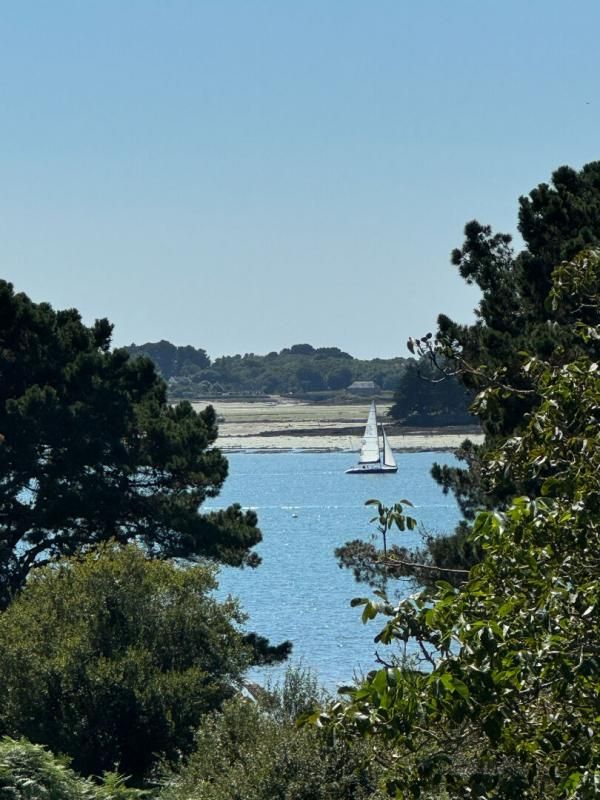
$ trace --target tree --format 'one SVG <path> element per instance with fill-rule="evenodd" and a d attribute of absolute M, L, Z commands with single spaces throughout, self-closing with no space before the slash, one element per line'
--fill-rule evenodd
<path fill-rule="evenodd" d="M 131 356 L 146 356 L 152 359 L 163 376 L 168 377 L 171 396 L 178 398 L 198 398 L 201 394 L 199 387 L 203 381 L 220 384 L 225 391 L 290 393 L 300 391 L 320 391 L 329 388 L 335 391 L 345 388 L 356 378 L 364 380 L 371 379 L 389 389 L 394 389 L 407 361 L 403 358 L 359 360 L 335 347 L 314 348 L 311 344 L 300 344 L 284 349 L 279 353 L 273 351 L 264 356 L 248 353 L 244 355 L 222 356 L 211 364 L 204 351 L 162 343 L 126 347 Z"/>
<path fill-rule="evenodd" d="M 191 365 L 197 369 L 208 369 L 211 362 L 204 349 L 198 349 L 188 345 L 189 346 L 181 346 L 177 348 L 177 362 L 178 370 L 180 371 L 186 367 L 186 365 Z"/>
<path fill-rule="evenodd" d="M 140 356 L 149 358 L 152 360 L 160 374 L 166 380 L 175 376 L 177 372 L 177 347 L 171 343 L 165 340 L 154 343 L 148 342 L 139 346 L 132 344 L 127 349 L 129 353 L 132 357 Z"/>
<path fill-rule="evenodd" d="M 394 396 L 394 405 L 390 408 L 389 415 L 404 425 L 425 426 L 437 426 L 473 424 L 476 420 L 468 411 L 473 396 L 452 376 L 447 379 L 442 378 L 432 365 L 430 359 L 426 356 L 417 361 L 409 361 L 398 383 Z"/>
<path fill-rule="evenodd" d="M 583 340 L 577 333 L 573 318 L 574 304 L 592 327 L 600 322 L 600 303 L 587 299 L 578 282 L 573 285 L 574 297 L 562 292 L 560 302 L 553 300 L 550 276 L 564 259 L 585 283 L 586 291 L 597 297 L 594 271 L 579 271 L 577 249 L 584 243 L 600 243 L 600 162 L 592 162 L 578 172 L 563 166 L 552 175 L 552 185 L 541 184 L 526 197 L 519 198 L 519 229 L 526 245 L 520 253 L 514 253 L 509 234 L 494 233 L 491 227 L 473 220 L 465 226 L 465 244 L 452 252 L 452 261 L 468 284 L 477 284 L 482 293 L 474 325 L 460 325 L 442 314 L 438 318 L 438 335 L 408 340 L 412 354 L 430 362 L 430 378 L 458 381 L 471 397 L 490 387 L 499 391 L 482 395 L 481 401 L 470 409 L 480 422 L 486 438 L 481 446 L 465 440 L 456 454 L 465 466 L 433 465 L 432 475 L 446 493 L 453 493 L 465 518 L 451 535 L 444 537 L 426 537 L 423 548 L 410 552 L 401 548 L 405 566 L 402 573 L 435 582 L 444 568 L 444 578 L 459 583 L 461 571 L 475 564 L 481 552 L 469 539 L 469 531 L 478 509 L 506 508 L 516 494 L 536 493 L 536 481 L 531 477 L 519 485 L 508 477 L 490 484 L 484 467 L 486 455 L 519 430 L 540 399 L 530 375 L 522 371 L 523 352 L 557 365 L 566 364 L 580 356 L 600 358 L 600 342 L 593 336 Z M 368 549 L 351 547 L 352 568 L 370 581 L 372 554 Z M 411 562 L 441 568 L 437 571 L 407 566 Z"/>
<path fill-rule="evenodd" d="M 197 508 L 208 497 L 216 496 L 227 474 L 227 462 L 214 444 L 217 437 L 216 417 L 212 406 L 197 414 L 187 402 L 172 407 L 166 401 L 166 386 L 147 359 L 131 359 L 124 350 L 110 351 L 111 327 L 107 320 L 99 320 L 90 328 L 83 325 L 77 310 L 55 311 L 47 303 L 36 304 L 23 294 L 15 294 L 11 284 L 0 281 L 0 605 L 5 607 L 32 569 L 56 557 L 75 553 L 80 547 L 114 538 L 120 542 L 138 540 L 152 555 L 185 558 L 205 557 L 233 565 L 256 565 L 260 559 L 250 551 L 261 539 L 255 514 L 236 505 L 219 512 L 201 515 Z"/>
<path fill-rule="evenodd" d="M 553 173 L 551 185 L 543 183 L 519 200 L 519 230 L 526 246 L 518 253 L 513 250 L 510 235 L 493 232 L 491 227 L 473 220 L 466 225 L 464 245 L 452 252 L 452 261 L 467 283 L 477 285 L 482 293 L 474 325 L 460 325 L 442 314 L 438 319 L 438 330 L 435 342 L 418 339 L 408 341 L 414 352 L 433 357 L 443 371 L 453 373 L 468 392 L 475 394 L 489 387 L 498 388 L 498 393 L 486 397 L 474 410 L 486 436 L 482 447 L 465 442 L 457 454 L 465 463 L 465 467 L 434 466 L 432 474 L 445 491 L 454 494 L 469 524 L 479 508 L 504 508 L 516 494 L 536 490 L 530 481 L 520 486 L 509 480 L 488 484 L 483 466 L 486 453 L 498 447 L 506 438 L 519 431 L 525 419 L 538 405 L 540 398 L 530 376 L 521 370 L 523 351 L 558 366 L 583 355 L 595 359 L 600 357 L 600 342 L 593 338 L 584 341 L 577 335 L 565 296 L 558 304 L 551 302 L 551 274 L 556 267 L 575 258 L 581 247 L 600 243 L 600 162 L 591 162 L 578 171 L 563 166 Z M 442 548 L 447 557 L 453 550 L 457 553 L 456 566 L 460 564 L 459 551 L 464 550 L 467 525 L 463 522 Z M 586 309 L 589 321 L 596 325 L 600 319 L 600 305 L 592 305 Z M 435 551 L 428 547 L 427 559 L 437 564 Z M 448 370 L 448 359 L 454 366 Z"/>
<path fill-rule="evenodd" d="M 56 752 L 69 754 L 77 771 L 89 775 L 116 768 L 140 781 L 160 756 L 173 759 L 191 750 L 196 729 L 203 714 L 215 709 L 234 693 L 244 671 L 253 659 L 253 648 L 237 627 L 244 619 L 235 600 L 219 603 L 210 595 L 216 585 L 214 569 L 203 566 L 180 568 L 168 562 L 147 559 L 135 544 L 122 547 L 108 543 L 94 551 L 35 570 L 23 590 L 0 617 L 0 732 L 44 744 Z"/>
<path fill-rule="evenodd" d="M 318 390 L 322 390 L 325 386 L 325 382 L 323 376 L 320 371 L 312 367 L 301 365 L 295 371 L 295 376 L 298 383 L 303 391 Z"/>
<path fill-rule="evenodd" d="M 505 383 L 519 392 L 509 392 L 494 405 L 479 409 L 479 416 L 490 441 L 508 435 L 522 424 L 523 417 L 536 403 L 535 393 L 527 391 L 531 383 L 528 376 L 522 373 L 520 352 L 524 351 L 555 363 L 565 363 L 583 351 L 595 357 L 600 351 L 596 342 L 584 343 L 574 335 L 570 322 L 559 308 L 548 304 L 552 271 L 564 261 L 570 260 L 585 246 L 600 242 L 600 161 L 584 165 L 580 173 L 563 166 L 553 173 L 551 186 L 542 183 L 527 196 L 519 199 L 519 229 L 526 246 L 518 255 L 513 252 L 510 235 L 492 233 L 491 228 L 472 220 L 465 228 L 465 241 L 462 247 L 453 251 L 452 260 L 467 283 L 477 283 L 483 294 L 473 326 L 459 326 L 443 315 L 439 317 L 438 337 L 453 359 L 459 356 L 459 380 L 471 390 L 479 391 L 487 386 L 492 373 L 500 368 Z"/>
<path fill-rule="evenodd" d="M 290 347 L 289 352 L 294 355 L 312 355 L 315 351 L 312 345 L 303 343 L 304 344 L 295 344 Z"/>
<path fill-rule="evenodd" d="M 504 511 L 479 513 L 472 535 L 484 555 L 459 589 L 443 581 L 394 606 L 383 594 L 380 602 L 362 599 L 364 621 L 383 613 L 388 620 L 376 639 L 383 643 L 416 641 L 426 669 L 402 670 L 391 666 L 370 674 L 364 684 L 348 691 L 349 703 L 335 706 L 319 718 L 343 731 L 369 735 L 396 747 L 388 784 L 391 796 L 416 799 L 428 787 L 457 798 L 470 797 L 501 800 L 516 798 L 591 798 L 598 795 L 600 748 L 595 732 L 600 712 L 600 582 L 600 366 L 598 361 L 582 354 L 567 364 L 557 365 L 534 358 L 526 359 L 523 376 L 535 390 L 538 403 L 519 431 L 485 459 L 485 478 L 492 487 L 509 477 L 516 486 L 535 485 L 537 493 L 513 498 Z M 591 308 L 600 301 L 600 252 L 588 251 L 556 270 L 548 305 L 578 314 L 572 324 L 584 347 L 600 338 L 600 327 Z M 504 390 L 489 386 L 478 400 L 503 399 Z"/>
<path fill-rule="evenodd" d="M 341 390 L 347 388 L 352 382 L 352 372 L 350 368 L 343 366 L 345 367 L 336 367 L 327 375 L 327 384 L 330 389 L 335 390 Z"/>
<path fill-rule="evenodd" d="M 353 360 L 353 357 L 348 353 L 344 351 L 337 347 L 318 347 L 315 351 L 318 356 L 325 358 L 332 358 L 349 360 Z"/>
<path fill-rule="evenodd" d="M 146 357 L 151 359 L 164 379 L 166 380 L 180 375 L 193 374 L 199 370 L 208 369 L 211 362 L 204 349 L 196 348 L 188 345 L 178 347 L 165 340 L 154 343 L 150 342 L 140 345 L 131 344 L 126 350 L 133 357 Z"/>

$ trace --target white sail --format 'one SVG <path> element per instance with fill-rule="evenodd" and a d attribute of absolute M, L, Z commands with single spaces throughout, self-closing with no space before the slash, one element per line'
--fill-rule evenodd
<path fill-rule="evenodd" d="M 396 462 L 394 457 L 393 452 L 386 435 L 384 428 L 382 424 L 383 447 L 384 445 L 383 458 L 383 462 L 385 466 L 397 467 Z"/>
<path fill-rule="evenodd" d="M 360 452 L 359 461 L 356 465 L 346 470 L 346 473 L 355 474 L 396 473 L 398 469 L 382 424 L 381 429 L 383 441 L 383 449 L 381 453 L 375 403 L 373 400 L 369 413 Z"/>
<path fill-rule="evenodd" d="M 376 410 L 375 402 L 373 401 L 370 409 L 364 434 L 361 445 L 359 463 L 378 463 L 380 459 Z"/>

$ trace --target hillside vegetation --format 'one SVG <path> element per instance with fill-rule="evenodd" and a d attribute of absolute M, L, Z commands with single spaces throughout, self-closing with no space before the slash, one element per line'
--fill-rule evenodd
<path fill-rule="evenodd" d="M 203 349 L 196 349 L 190 346 L 178 347 L 165 340 L 156 343 L 132 344 L 127 349 L 132 356 L 141 355 L 149 357 L 154 363 L 164 379 L 168 381 L 171 394 L 182 398 L 221 392 L 263 394 L 285 394 L 346 389 L 353 381 L 374 381 L 381 390 L 394 390 L 406 368 L 407 358 L 360 360 L 336 347 L 314 347 L 309 344 L 296 344 L 277 352 L 273 351 L 265 355 L 250 353 L 219 357 L 212 361 Z"/>
<path fill-rule="evenodd" d="M 472 396 L 453 377 L 439 383 L 427 359 L 403 358 L 360 360 L 336 347 L 314 347 L 309 344 L 299 344 L 262 356 L 251 353 L 217 358 L 212 362 L 204 350 L 188 346 L 178 347 L 165 340 L 155 343 L 133 344 L 126 348 L 130 355 L 150 358 L 168 384 L 170 397 L 174 399 L 198 399 L 223 395 L 294 395 L 319 400 L 351 398 L 353 394 L 347 389 L 354 381 L 373 382 L 372 395 L 393 392 L 395 402 L 389 415 L 402 424 L 421 427 L 472 424 L 474 419 L 467 410 Z"/>

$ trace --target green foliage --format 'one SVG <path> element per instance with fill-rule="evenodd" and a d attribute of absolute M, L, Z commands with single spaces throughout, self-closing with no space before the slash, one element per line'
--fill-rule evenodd
<path fill-rule="evenodd" d="M 178 347 L 165 340 L 154 343 L 149 342 L 139 346 L 132 344 L 126 349 L 132 357 L 143 356 L 153 361 L 161 375 L 166 380 L 180 374 L 194 373 L 201 369 L 208 369 L 211 362 L 205 351 L 188 346 Z"/>
<path fill-rule="evenodd" d="M 197 513 L 199 504 L 218 493 L 227 474 L 227 461 L 213 445 L 217 436 L 216 418 L 212 406 L 197 414 L 187 402 L 173 407 L 166 402 L 166 386 L 148 359 L 130 359 L 124 350 L 110 351 L 111 325 L 104 319 L 87 328 L 76 310 L 55 311 L 47 304 L 35 304 L 25 294 L 15 294 L 11 285 L 0 281 L 0 475 L 0 605 L 4 606 L 23 584 L 30 570 L 60 555 L 71 555 L 81 546 L 114 538 L 122 542 L 135 539 L 156 555 L 171 557 L 207 557 L 235 565 L 259 563 L 251 549 L 261 538 L 255 514 L 234 506 L 222 512 L 204 515 Z"/>
<path fill-rule="evenodd" d="M 67 762 L 54 756 L 41 746 L 32 744 L 24 740 L 16 741 L 6 737 L 0 741 L 0 797 L 15 800 L 138 800 L 146 796 L 146 792 L 126 787 L 122 778 L 113 773 L 107 773 L 101 783 L 83 779 L 76 775 L 68 766 Z"/>
<path fill-rule="evenodd" d="M 24 737 L 70 756 L 76 769 L 85 774 L 97 774 L 116 768 L 139 779 L 151 768 L 159 753 L 168 760 L 190 751 L 194 732 L 203 713 L 219 707 L 225 698 L 230 697 L 253 656 L 237 626 L 244 619 L 235 601 L 218 602 L 210 595 L 216 585 L 213 569 L 203 566 L 182 569 L 168 562 L 148 560 L 137 547 L 106 544 L 99 549 L 34 571 L 20 594 L 0 616 L 0 732 Z"/>
<path fill-rule="evenodd" d="M 394 527 L 400 532 L 416 530 L 417 524 L 416 519 L 404 513 L 403 505 L 412 506 L 411 502 L 404 499 L 392 506 L 384 506 L 377 498 L 365 501 L 365 506 L 375 506 L 378 514 L 369 521 L 377 524 L 377 530 L 382 543 L 381 550 L 375 545 L 375 535 L 370 543 L 360 539 L 347 542 L 342 546 L 335 549 L 334 554 L 338 560 L 339 566 L 352 569 L 355 579 L 359 582 L 366 582 L 374 588 L 384 589 L 389 577 L 400 577 L 403 573 L 402 568 L 398 569 L 399 562 L 405 551 L 396 545 L 389 546 L 388 537 Z"/>
<path fill-rule="evenodd" d="M 290 352 L 295 355 L 312 355 L 314 352 L 314 348 L 309 344 L 297 344 L 290 347 Z"/>
<path fill-rule="evenodd" d="M 450 797 L 512 800 L 516 798 L 593 798 L 600 789 L 600 746 L 596 733 L 600 712 L 600 468 L 600 370 L 597 362 L 583 356 L 561 367 L 531 358 L 524 369 L 540 401 L 520 432 L 487 457 L 486 478 L 492 486 L 508 477 L 518 486 L 532 480 L 539 489 L 536 496 L 516 496 L 505 510 L 478 514 L 473 536 L 484 557 L 458 589 L 443 581 L 400 603 L 362 601 L 366 619 L 382 613 L 388 620 L 375 640 L 385 642 L 417 640 L 426 669 L 420 672 L 389 668 L 372 673 L 365 683 L 350 691 L 348 704 L 339 703 L 318 718 L 343 733 L 358 733 L 393 744 L 398 753 L 387 783 L 392 797 L 418 798 L 425 789 L 444 789 Z M 579 261 L 579 273 L 589 261 Z M 600 333 L 598 325 L 586 331 Z"/>
<path fill-rule="evenodd" d="M 464 581 L 470 567 L 481 558 L 481 549 L 471 536 L 470 528 L 464 523 L 458 527 L 452 536 L 432 535 L 423 530 L 418 531 L 423 543 L 420 547 L 415 548 L 396 543 L 387 544 L 387 553 L 380 547 L 375 536 L 369 541 L 358 539 L 349 541 L 333 551 L 340 567 L 351 569 L 357 583 L 367 583 L 372 589 L 387 590 L 390 580 L 411 579 L 415 584 L 423 586 L 434 586 L 441 577 L 457 587 Z"/>
<path fill-rule="evenodd" d="M 377 790 L 380 769 L 369 761 L 369 747 L 360 742 L 354 744 L 332 739 L 314 728 L 297 728 L 293 718 L 322 696 L 312 678 L 302 671 L 292 670 L 280 689 L 259 695 L 258 703 L 239 697 L 226 703 L 221 713 L 215 714 L 205 720 L 198 733 L 195 751 L 182 769 L 167 776 L 159 800 L 294 800 L 377 800 L 382 797 Z"/>
<path fill-rule="evenodd" d="M 416 520 L 412 517 L 403 513 L 404 509 L 402 504 L 412 507 L 412 503 L 408 500 L 404 499 L 392 506 L 384 506 L 378 499 L 369 499 L 364 504 L 368 506 L 373 506 L 377 508 L 377 515 L 371 519 L 371 523 L 377 523 L 377 528 L 382 537 L 383 545 L 383 552 L 385 557 L 387 550 L 387 535 L 394 525 L 401 532 L 414 530 L 416 526 Z"/>
<path fill-rule="evenodd" d="M 526 484 L 516 485 L 507 478 L 490 484 L 480 466 L 485 454 L 499 446 L 507 437 L 519 432 L 526 416 L 536 407 L 540 399 L 530 375 L 522 370 L 525 353 L 557 366 L 568 363 L 581 355 L 596 359 L 600 357 L 600 343 L 595 336 L 580 337 L 576 320 L 593 328 L 599 321 L 597 253 L 577 255 L 581 249 L 597 246 L 600 242 L 600 162 L 591 162 L 578 171 L 564 166 L 553 172 L 551 184 L 542 183 L 519 201 L 519 228 L 525 247 L 519 252 L 514 252 L 510 235 L 493 232 L 491 227 L 473 220 L 466 225 L 464 244 L 452 252 L 452 261 L 466 282 L 478 286 L 481 291 L 476 323 L 462 326 L 442 314 L 439 319 L 436 341 L 410 340 L 413 351 L 431 355 L 441 367 L 450 364 L 464 388 L 472 394 L 483 392 L 476 407 L 470 409 L 479 419 L 486 436 L 483 448 L 463 447 L 458 455 L 466 461 L 464 468 L 434 466 L 433 475 L 445 491 L 454 493 L 468 520 L 481 508 L 504 508 L 516 494 L 528 494 L 536 491 L 535 479 L 528 478 Z M 552 272 L 558 267 L 569 284 L 568 273 L 573 270 L 581 276 L 578 258 L 591 261 L 585 285 L 571 282 L 572 296 L 562 290 L 559 302 L 552 287 Z M 430 550 L 427 561 L 435 563 L 435 554 Z"/>
<path fill-rule="evenodd" d="M 556 364 L 566 363 L 582 352 L 596 358 L 598 350 L 583 343 L 572 326 L 572 317 L 558 306 L 548 302 L 552 286 L 551 276 L 557 266 L 574 258 L 581 249 L 600 243 L 600 161 L 584 165 L 580 173 L 563 166 L 552 175 L 553 185 L 541 184 L 526 197 L 520 198 L 519 229 L 526 247 L 516 255 L 510 246 L 510 235 L 492 233 L 491 228 L 472 221 L 465 228 L 465 241 L 462 248 L 454 251 L 453 262 L 467 282 L 477 284 L 482 291 L 477 323 L 471 326 L 460 326 L 441 316 L 438 335 L 453 357 L 459 350 L 462 367 L 461 380 L 470 389 L 480 391 L 489 385 L 490 377 L 497 370 L 502 370 L 502 381 L 513 389 L 526 390 L 532 388 L 530 379 L 521 369 L 523 351 Z M 509 435 L 520 426 L 524 414 L 537 404 L 536 393 L 511 391 L 497 396 L 494 404 L 478 411 L 491 444 L 494 436 Z M 595 319 L 597 324 L 599 308 L 595 307 Z"/>
<path fill-rule="evenodd" d="M 327 384 L 331 390 L 341 390 L 346 388 L 353 382 L 353 373 L 349 367 L 344 366 L 342 367 L 337 367 L 327 374 Z"/>
<path fill-rule="evenodd" d="M 522 275 L 523 295 L 540 308 L 545 302 L 552 284 L 552 274 L 554 267 L 564 261 L 570 261 L 579 251 L 599 245 L 600 239 L 600 161 L 585 164 L 579 172 L 565 165 L 554 171 L 551 185 L 542 183 L 527 196 L 519 198 L 519 230 L 528 247 L 520 256 Z"/>
<path fill-rule="evenodd" d="M 429 358 L 424 357 L 417 361 L 409 361 L 398 383 L 394 396 L 394 405 L 390 408 L 389 415 L 403 425 L 420 427 L 475 424 L 476 420 L 469 412 L 469 406 L 473 398 L 472 393 L 462 387 L 455 376 L 445 377 L 442 370 L 436 369 Z"/>
<path fill-rule="evenodd" d="M 154 344 L 132 345 L 126 350 L 133 356 L 143 355 L 152 359 L 163 376 L 168 379 L 172 396 L 192 398 L 212 393 L 249 393 L 285 394 L 344 390 L 355 380 L 372 380 L 388 389 L 394 389 L 403 372 L 407 358 L 362 360 L 356 359 L 336 347 L 315 348 L 309 344 L 299 344 L 262 356 L 251 353 L 217 358 L 212 364 L 202 362 L 203 350 L 195 352 L 201 355 L 195 360 L 185 354 L 194 348 L 177 348 L 166 341 Z"/>
<path fill-rule="evenodd" d="M 185 352 L 194 348 L 177 348 L 166 341 L 154 344 L 132 345 L 126 350 L 133 356 L 146 356 L 152 359 L 163 376 L 170 379 L 169 390 L 174 397 L 195 398 L 213 394 L 232 393 L 300 394 L 342 392 L 356 380 L 372 380 L 385 390 L 396 390 L 395 405 L 389 413 L 403 424 L 417 426 L 473 425 L 474 419 L 468 412 L 470 396 L 455 380 L 439 381 L 440 372 L 432 369 L 429 360 L 424 359 L 419 363 L 405 358 L 359 360 L 335 347 L 314 348 L 309 344 L 300 344 L 263 356 L 252 354 L 219 357 L 211 364 L 183 357 Z"/>

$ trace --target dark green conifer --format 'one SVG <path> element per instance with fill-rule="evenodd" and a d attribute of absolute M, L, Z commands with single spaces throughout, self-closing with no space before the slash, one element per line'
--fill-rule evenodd
<path fill-rule="evenodd" d="M 35 304 L 25 294 L 16 294 L 9 283 L 1 281 L 0 294 L 0 605 L 6 606 L 14 592 L 22 586 L 30 570 L 54 558 L 112 538 L 118 542 L 137 541 L 152 555 L 168 557 L 194 558 L 200 556 L 233 565 L 256 565 L 259 559 L 251 550 L 261 539 L 255 514 L 236 505 L 222 511 L 200 515 L 198 508 L 206 498 L 217 496 L 227 474 L 227 461 L 214 445 L 218 434 L 213 407 L 197 413 L 188 402 L 174 406 L 167 404 L 165 383 L 149 359 L 131 359 L 124 350 L 110 351 L 111 326 L 106 319 L 85 327 L 77 310 L 56 311 L 46 303 Z"/>
<path fill-rule="evenodd" d="M 506 385 L 507 390 L 479 404 L 476 411 L 485 433 L 485 443 L 481 449 L 467 444 L 458 454 L 466 463 L 465 469 L 435 465 L 432 475 L 446 491 L 454 494 L 467 519 L 472 519 L 477 508 L 503 507 L 515 493 L 532 491 L 531 483 L 517 487 L 512 481 L 497 481 L 492 488 L 483 478 L 480 467 L 483 455 L 520 429 L 539 402 L 539 395 L 522 366 L 526 353 L 556 365 L 564 364 L 583 354 L 596 359 L 600 356 L 600 343 L 592 337 L 583 343 L 572 323 L 572 314 L 567 312 L 565 296 L 558 304 L 551 301 L 552 273 L 564 262 L 574 258 L 581 249 L 600 244 L 600 161 L 586 164 L 580 171 L 564 166 L 554 171 L 550 184 L 542 183 L 519 201 L 519 230 L 526 246 L 516 254 L 509 235 L 493 233 L 491 228 L 474 221 L 466 225 L 464 246 L 453 251 L 452 260 L 465 280 L 478 286 L 482 293 L 475 324 L 460 325 L 441 314 L 438 320 L 438 352 L 453 355 L 459 381 L 471 392 L 479 392 L 494 383 Z M 594 326 L 600 319 L 600 306 L 592 299 L 585 309 L 576 309 Z M 457 553 L 464 539 L 464 526 L 454 537 Z M 598 287 L 587 286 L 586 290 L 592 298 Z M 435 552 L 429 549 L 435 564 Z"/>

